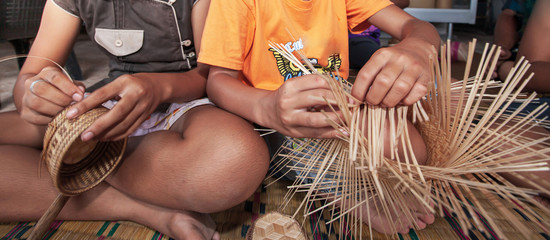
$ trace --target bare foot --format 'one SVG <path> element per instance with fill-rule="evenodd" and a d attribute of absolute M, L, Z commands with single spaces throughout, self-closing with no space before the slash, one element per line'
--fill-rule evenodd
<path fill-rule="evenodd" d="M 202 240 L 220 240 L 220 235 L 215 230 L 216 224 L 210 216 L 211 215 L 188 211 L 161 211 L 160 213 L 154 214 L 157 216 L 147 216 L 144 223 L 142 223 L 175 239 L 182 240 L 188 239 L 193 240 L 199 239 Z"/>
<path fill-rule="evenodd" d="M 384 213 L 381 208 L 380 202 L 377 202 L 378 206 L 378 212 L 375 204 L 375 200 L 371 200 L 367 210 L 366 203 L 361 213 L 364 221 L 368 226 L 369 222 L 371 228 L 381 233 L 388 234 L 394 234 L 396 233 L 407 234 L 412 227 L 418 230 L 423 229 L 434 222 L 435 216 L 426 207 L 414 200 L 407 202 L 408 207 L 407 211 L 413 210 L 413 214 L 412 219 L 406 215 L 404 211 L 400 209 L 390 210 L 389 216 Z M 369 211 L 370 213 L 370 223 L 369 221 Z"/>

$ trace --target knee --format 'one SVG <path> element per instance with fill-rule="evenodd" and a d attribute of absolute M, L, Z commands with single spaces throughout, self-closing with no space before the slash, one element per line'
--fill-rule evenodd
<path fill-rule="evenodd" d="M 208 171 L 196 177 L 201 180 L 196 186 L 204 186 L 199 189 L 195 188 L 193 192 L 197 193 L 195 197 L 192 210 L 199 212 L 206 213 L 216 212 L 228 209 L 244 201 L 254 193 L 265 177 L 269 166 L 269 153 L 265 142 L 253 128 L 249 125 L 248 127 L 238 128 L 221 128 L 211 140 L 208 144 L 211 148 L 208 158 L 211 166 Z"/>

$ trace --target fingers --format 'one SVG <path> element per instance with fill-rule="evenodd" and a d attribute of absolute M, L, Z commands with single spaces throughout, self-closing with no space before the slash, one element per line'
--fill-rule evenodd
<path fill-rule="evenodd" d="M 28 107 L 29 111 L 31 111 L 37 114 L 43 115 L 51 117 L 55 116 L 56 114 L 62 110 L 63 110 L 65 105 L 61 104 L 57 104 L 53 102 L 47 100 L 35 95 L 31 95 L 29 96 L 24 98 L 23 100 L 24 104 Z"/>
<path fill-rule="evenodd" d="M 21 118 L 33 124 L 40 125 L 46 125 L 50 122 L 51 122 L 56 112 L 52 114 L 48 114 L 42 113 L 32 110 L 29 108 L 23 108 L 21 111 Z M 61 111 L 61 107 L 60 110 L 58 111 Z"/>
<path fill-rule="evenodd" d="M 361 68 L 357 76 L 354 84 L 351 91 L 352 96 L 362 101 L 364 101 L 367 95 L 376 76 L 383 67 L 384 67 L 385 63 L 384 61 L 368 61 L 365 66 Z M 379 55 L 378 53 L 375 53 L 372 58 Z"/>
<path fill-rule="evenodd" d="M 319 106 L 336 105 L 335 107 L 337 107 L 332 91 L 325 89 L 318 89 L 312 90 L 305 91 L 295 95 L 293 98 L 287 98 L 288 101 L 293 101 L 293 106 L 300 109 L 305 109 L 309 107 Z M 287 104 L 292 104 L 290 102 Z"/>
<path fill-rule="evenodd" d="M 501 60 L 507 60 L 507 59 L 511 58 L 512 54 L 512 52 L 508 49 L 501 48 L 501 50 L 499 58 Z"/>
<path fill-rule="evenodd" d="M 406 45 L 378 50 L 364 66 L 360 70 L 355 81 L 351 94 L 358 99 L 372 105 L 380 105 L 384 107 L 393 107 L 399 104 L 403 104 L 410 105 L 416 102 L 426 95 L 431 76 L 429 61 L 432 56 L 423 51 L 416 49 L 411 49 L 410 44 Z"/>
<path fill-rule="evenodd" d="M 56 88 L 65 95 L 70 97 L 73 101 L 78 101 L 82 100 L 84 91 L 80 88 L 67 76 L 60 70 L 56 67 L 45 67 L 37 76 L 38 78 L 44 80 L 49 83 Z"/>
<path fill-rule="evenodd" d="M 59 112 L 74 101 L 81 101 L 84 92 L 83 89 L 78 87 L 56 67 L 45 67 L 40 73 L 35 76 L 25 80 L 25 92 L 23 98 L 22 118 L 32 123 L 41 125 L 46 124 Z"/>
<path fill-rule="evenodd" d="M 87 129 L 81 134 L 82 141 L 87 141 L 95 138 L 100 135 L 103 137 L 106 130 L 114 124 L 112 123 L 120 122 L 123 117 L 128 115 L 135 103 L 130 102 L 130 106 L 125 105 L 127 101 L 125 99 L 115 105 L 115 107 L 99 118 Z M 115 98 L 119 93 L 116 83 L 111 83 L 93 92 L 81 101 L 71 106 L 66 115 L 67 119 L 72 119 L 98 106 L 107 101 Z"/>
<path fill-rule="evenodd" d="M 67 112 L 66 117 L 70 119 L 76 118 L 78 116 L 96 107 L 109 100 L 114 99 L 118 95 L 118 91 L 114 83 L 108 85 L 93 92 L 87 97 L 81 101 L 73 105 Z"/>
<path fill-rule="evenodd" d="M 365 99 L 368 104 L 374 105 L 378 105 L 382 103 L 386 104 L 386 103 L 390 106 L 395 106 L 401 99 L 404 94 L 408 93 L 410 88 L 409 83 L 410 79 L 398 79 L 401 78 L 407 78 L 411 74 L 401 74 L 404 70 L 402 66 L 396 65 L 389 65 L 380 71 L 380 72 L 376 77 L 370 89 L 367 94 Z M 398 87 L 400 89 L 394 89 Z"/>
<path fill-rule="evenodd" d="M 53 104 L 60 106 L 68 106 L 73 100 L 71 96 L 67 95 L 57 87 L 47 81 L 40 78 L 38 76 L 31 78 L 26 80 L 25 84 L 30 93 L 27 97 L 40 99 L 44 101 L 50 102 Z"/>
<path fill-rule="evenodd" d="M 128 75 L 123 75 L 107 85 L 91 93 L 88 97 L 72 106 L 67 112 L 68 119 L 74 118 L 110 100 L 118 100 L 112 109 L 92 123 L 89 128 L 82 133 L 81 138 L 84 142 L 92 139 L 101 140 L 118 140 L 128 136 L 138 128 L 151 114 L 159 103 L 159 97 L 150 90 L 154 87 L 148 81 Z"/>
<path fill-rule="evenodd" d="M 286 136 L 293 137 L 319 138 L 337 138 L 343 136 L 342 132 L 331 127 L 319 128 L 297 127 L 286 133 L 280 132 Z"/>
<path fill-rule="evenodd" d="M 76 82 L 74 82 L 83 94 L 85 91 L 85 87 L 84 83 L 83 83 L 79 81 L 75 81 Z"/>
<path fill-rule="evenodd" d="M 307 75 L 300 77 L 296 78 L 292 78 L 288 80 L 285 83 L 285 85 L 292 86 L 292 90 L 293 89 L 299 92 L 310 90 L 319 89 L 330 89 L 330 87 L 326 80 L 323 77 L 316 74 L 309 74 L 311 75 Z"/>
<path fill-rule="evenodd" d="M 334 112 L 303 112 L 290 115 L 286 118 L 282 118 L 281 122 L 285 129 L 278 130 L 285 135 L 293 137 L 304 137 L 327 138 L 337 138 L 345 134 L 339 130 L 334 129 L 331 124 L 331 122 L 339 122 L 341 118 L 340 113 Z"/>
<path fill-rule="evenodd" d="M 314 128 L 318 128 L 331 127 L 331 122 L 339 123 L 339 118 L 338 113 L 332 112 L 306 112 L 299 114 L 295 114 L 293 119 L 289 120 L 286 124 L 283 119 L 283 124 L 285 124 L 308 127 Z"/>
<path fill-rule="evenodd" d="M 427 85 L 430 81 L 428 77 L 423 74 L 419 66 L 409 66 L 409 69 L 403 69 L 399 67 L 390 67 L 385 69 L 377 75 L 370 89 L 364 98 L 368 104 L 375 105 L 380 105 L 384 107 L 394 107 L 401 103 L 407 105 L 413 104 L 426 95 L 428 91 Z"/>
<path fill-rule="evenodd" d="M 407 105 L 411 105 L 417 102 L 422 98 L 428 94 L 428 86 L 430 83 L 430 79 L 426 76 L 421 76 L 421 78 L 414 83 L 414 85 L 410 91 L 402 101 L 402 104 Z"/>
<path fill-rule="evenodd" d="M 124 138 L 135 130 L 143 121 L 148 115 L 144 115 L 142 114 L 144 110 L 136 107 L 135 101 L 125 99 L 121 99 L 112 109 L 98 119 L 87 129 L 82 133 L 81 138 L 84 141 L 88 141 L 94 138 L 104 140 L 118 140 Z"/>
<path fill-rule="evenodd" d="M 283 134 L 292 137 L 307 137 L 330 138 L 341 136 L 342 132 L 336 130 L 332 127 L 331 122 L 339 122 L 340 117 L 340 113 L 334 112 L 327 110 L 327 101 L 334 102 L 334 96 L 326 80 L 317 75 L 308 75 L 297 78 L 288 80 L 274 94 L 275 98 L 274 100 L 276 107 L 271 112 L 275 113 L 270 116 L 270 126 L 276 129 Z M 327 112 L 321 112 L 311 109 L 323 109 Z M 336 105 L 333 109 L 337 109 Z"/>

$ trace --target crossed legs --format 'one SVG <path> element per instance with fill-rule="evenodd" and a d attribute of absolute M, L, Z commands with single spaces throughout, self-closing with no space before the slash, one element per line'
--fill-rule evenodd
<path fill-rule="evenodd" d="M 130 139 L 123 161 L 117 170 L 104 182 L 93 189 L 78 196 L 71 198 L 57 218 L 65 220 L 131 220 L 155 229 L 177 239 L 218 239 L 213 221 L 207 214 L 232 207 L 243 201 L 252 194 L 264 178 L 268 168 L 269 156 L 264 142 L 253 129 L 252 125 L 240 118 L 212 106 L 202 106 L 189 110 L 174 126 L 170 131 L 161 131 Z M 40 149 L 44 130 L 20 120 L 17 113 L 1 113 L 0 118 L 0 125 L 12 132 L 2 131 L 0 135 L 0 194 L 0 221 L 21 221 L 38 220 L 57 195 L 45 167 L 41 168 L 40 179 L 38 175 Z"/>

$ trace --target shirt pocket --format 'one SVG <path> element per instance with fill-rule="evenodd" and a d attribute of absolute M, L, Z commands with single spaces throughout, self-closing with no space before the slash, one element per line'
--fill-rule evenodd
<path fill-rule="evenodd" d="M 115 56 L 120 57 L 129 55 L 135 53 L 141 49 L 143 45 L 144 34 L 144 30 L 113 29 L 97 28 L 96 27 L 95 32 L 94 40 L 101 46 L 110 53 Z"/>

